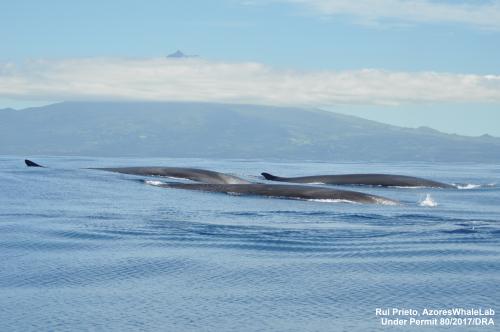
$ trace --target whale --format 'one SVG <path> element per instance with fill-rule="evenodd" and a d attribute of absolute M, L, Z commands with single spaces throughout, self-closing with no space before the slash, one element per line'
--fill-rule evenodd
<path fill-rule="evenodd" d="M 177 178 L 212 184 L 249 184 L 250 182 L 233 175 L 208 170 L 195 168 L 173 167 L 115 167 L 113 168 L 85 168 L 88 169 L 106 171 L 125 174 L 144 176 L 155 176 Z M 25 164 L 29 167 L 44 167 L 30 160 L 26 159 Z"/>
<path fill-rule="evenodd" d="M 399 202 L 385 197 L 367 194 L 359 192 L 346 190 L 337 190 L 329 188 L 301 185 L 273 184 L 253 183 L 232 175 L 203 169 L 175 167 L 118 167 L 116 168 L 86 168 L 88 169 L 99 170 L 126 174 L 146 176 L 157 176 L 187 179 L 199 182 L 200 183 L 165 182 L 139 180 L 148 184 L 168 188 L 241 195 L 249 195 L 295 199 L 337 201 L 394 205 L 399 204 Z M 29 160 L 25 160 L 27 167 L 45 167 Z"/>
<path fill-rule="evenodd" d="M 252 183 L 236 176 L 224 173 L 202 169 L 195 168 L 173 167 L 120 167 L 116 168 L 89 168 L 89 169 L 113 172 L 125 174 L 145 176 L 156 176 L 184 179 L 211 184 L 249 184 Z"/>
<path fill-rule="evenodd" d="M 348 202 L 370 204 L 399 205 L 398 201 L 383 197 L 349 190 L 338 190 L 329 188 L 303 185 L 271 184 L 254 183 L 248 184 L 218 184 L 166 182 L 145 181 L 147 184 L 159 187 L 220 193 L 235 195 L 242 195 L 261 196 L 277 198 L 312 200 L 338 202 Z"/>
<path fill-rule="evenodd" d="M 455 186 L 448 184 L 422 178 L 402 175 L 384 174 L 353 174 L 331 175 L 322 175 L 293 177 L 280 177 L 264 172 L 260 174 L 266 179 L 271 181 L 288 182 L 292 183 L 311 184 L 345 185 L 363 185 L 389 187 L 416 187 L 439 188 L 456 188 Z"/>

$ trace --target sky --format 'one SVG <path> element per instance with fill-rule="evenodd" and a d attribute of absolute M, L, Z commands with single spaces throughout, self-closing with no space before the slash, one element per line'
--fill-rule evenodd
<path fill-rule="evenodd" d="M 376 0 L 233 0 L 196 1 L 192 0 L 146 1 L 54 1 L 0 0 L 0 108 L 23 108 L 67 100 L 173 100 L 247 103 L 320 108 L 407 127 L 429 126 L 449 133 L 472 135 L 500 135 L 500 1 Z M 195 57 L 180 59 L 165 58 L 178 49 Z"/>

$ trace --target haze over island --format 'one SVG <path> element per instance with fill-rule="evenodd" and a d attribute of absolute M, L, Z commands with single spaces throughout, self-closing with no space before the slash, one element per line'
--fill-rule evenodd
<path fill-rule="evenodd" d="M 397 127 L 355 117 L 312 108 L 276 107 L 255 105 L 182 102 L 66 102 L 19 111 L 10 109 L 0 110 L 0 141 L 10 143 L 0 145 L 0 155 L 60 155 L 158 157 L 191 157 L 345 161 L 383 161 L 500 162 L 500 139 L 487 135 L 473 137 L 445 134 L 427 127 L 415 129 Z"/>

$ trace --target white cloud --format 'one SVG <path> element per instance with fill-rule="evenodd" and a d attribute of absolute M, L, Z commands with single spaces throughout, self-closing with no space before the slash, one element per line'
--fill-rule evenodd
<path fill-rule="evenodd" d="M 492 75 L 458 74 L 430 72 L 398 72 L 370 69 L 347 71 L 291 71 L 279 70 L 257 63 L 235 63 L 213 62 L 200 59 L 168 59 L 164 58 L 138 59 L 85 58 L 77 59 L 29 61 L 21 64 L 0 64 L 0 98 L 23 100 L 162 100 L 225 102 L 324 107 L 342 104 L 380 104 L 395 105 L 407 103 L 431 102 L 500 102 L 500 76 Z"/>
<path fill-rule="evenodd" d="M 305 6 L 322 15 L 333 16 L 345 15 L 355 17 L 359 22 L 368 23 L 383 23 L 389 21 L 404 23 L 416 23 L 420 22 L 429 23 L 453 23 L 464 24 L 489 29 L 500 30 L 500 1 L 496 0 L 492 1 L 455 1 L 451 2 L 424 0 L 278 0 L 276 1 L 298 4 Z"/>

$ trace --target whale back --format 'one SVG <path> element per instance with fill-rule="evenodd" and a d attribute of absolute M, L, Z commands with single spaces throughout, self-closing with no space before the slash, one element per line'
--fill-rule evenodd
<path fill-rule="evenodd" d="M 373 186 L 396 187 L 421 187 L 444 188 L 456 188 L 453 186 L 448 184 L 422 178 L 402 175 L 388 174 L 352 174 L 330 175 L 305 176 L 299 177 L 280 177 L 267 173 L 261 173 L 267 180 L 285 182 L 309 184 L 321 184 L 344 185 L 366 185 Z"/>
<path fill-rule="evenodd" d="M 113 168 L 86 168 L 89 169 L 100 170 L 125 174 L 145 176 L 158 176 L 183 179 L 212 184 L 249 184 L 250 182 L 236 176 L 228 174 L 202 169 L 177 167 L 115 167 Z M 25 164 L 29 167 L 44 167 L 30 160 L 26 159 Z"/>
<path fill-rule="evenodd" d="M 183 179 L 212 184 L 247 184 L 251 182 L 232 175 L 203 169 L 175 167 L 120 167 L 116 168 L 91 168 L 93 169 L 134 175 L 147 176 L 156 176 Z"/>
<path fill-rule="evenodd" d="M 246 195 L 251 195 L 282 198 L 330 201 L 344 201 L 360 203 L 377 204 L 396 205 L 400 202 L 384 197 L 348 190 L 339 190 L 321 187 L 298 185 L 270 184 L 218 184 L 196 183 L 177 183 L 173 182 L 156 184 L 158 183 L 148 183 L 148 184 L 160 187 L 223 193 L 229 194 Z"/>

